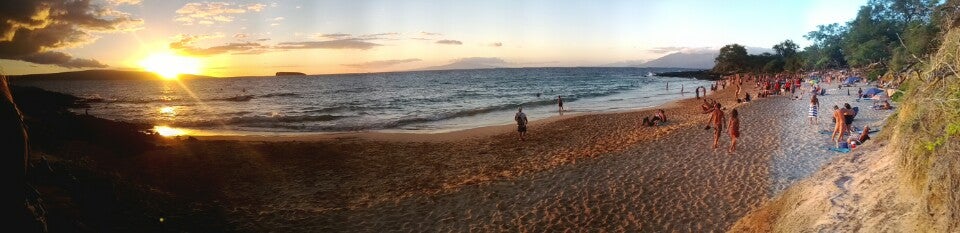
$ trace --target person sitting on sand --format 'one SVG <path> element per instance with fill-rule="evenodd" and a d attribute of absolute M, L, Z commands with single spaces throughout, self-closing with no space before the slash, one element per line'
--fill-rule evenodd
<path fill-rule="evenodd" d="M 664 111 L 662 109 L 658 109 L 656 115 L 655 114 L 652 118 L 651 116 L 650 124 L 653 125 L 657 125 L 661 123 L 666 122 L 666 119 Z"/>
<path fill-rule="evenodd" d="M 515 116 L 515 120 L 517 123 L 518 128 L 519 138 L 520 141 L 524 141 L 524 137 L 527 130 L 527 126 L 528 120 L 526 114 L 522 112 L 522 107 L 519 107 L 517 112 Z"/>
<path fill-rule="evenodd" d="M 818 117 L 819 107 L 820 107 L 818 98 L 815 95 L 811 97 L 811 100 L 808 112 L 809 114 L 808 118 L 811 125 L 818 125 Z"/>
<path fill-rule="evenodd" d="M 865 126 L 863 130 L 859 136 L 851 136 L 847 141 L 848 145 L 861 145 L 866 141 L 870 139 L 869 135 L 868 134 L 870 129 L 869 126 Z"/>
<path fill-rule="evenodd" d="M 882 106 L 879 108 L 882 110 L 889 110 L 893 109 L 893 108 L 888 100 L 884 100 Z"/>
<path fill-rule="evenodd" d="M 714 150 L 719 147 L 719 139 L 722 132 L 725 119 L 724 113 L 721 109 L 721 105 L 718 103 L 716 103 L 713 108 L 711 115 L 711 119 L 710 119 L 713 124 L 715 128 L 715 138 L 713 146 Z M 711 127 L 708 125 L 707 130 Z"/>
<path fill-rule="evenodd" d="M 729 133 L 731 137 L 731 144 L 728 150 L 728 154 L 729 153 L 735 152 L 736 148 L 737 141 L 740 135 L 739 127 L 739 123 L 738 112 L 736 108 L 731 111 L 731 116 L 728 123 Z"/>

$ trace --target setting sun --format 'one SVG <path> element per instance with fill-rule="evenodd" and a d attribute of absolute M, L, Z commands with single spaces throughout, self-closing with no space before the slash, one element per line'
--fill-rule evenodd
<path fill-rule="evenodd" d="M 199 59 L 180 56 L 168 53 L 156 53 L 158 54 L 153 54 L 147 57 L 140 62 L 140 66 L 146 70 L 157 74 L 167 79 L 174 79 L 181 74 L 195 74 L 199 72 L 201 65 Z"/>

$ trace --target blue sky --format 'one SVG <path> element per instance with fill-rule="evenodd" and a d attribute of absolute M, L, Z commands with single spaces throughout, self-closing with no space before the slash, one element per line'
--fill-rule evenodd
<path fill-rule="evenodd" d="M 850 21 L 864 1 L 748 1 L 744 0 L 718 1 L 437 1 L 239 1 L 219 2 L 110 0 L 93 2 L 106 8 L 126 13 L 140 21 L 136 28 L 111 32 L 90 32 L 96 38 L 64 48 L 52 48 L 79 58 L 94 59 L 114 69 L 138 69 L 138 61 L 151 54 L 165 51 L 198 58 L 203 61 L 203 74 L 219 76 L 268 75 L 280 69 L 314 73 L 372 72 L 402 70 L 447 64 L 454 60 L 475 57 L 496 57 L 508 63 L 526 66 L 592 66 L 632 60 L 649 60 L 677 51 L 715 50 L 726 44 L 737 43 L 753 47 L 768 47 L 789 38 L 803 46 L 811 44 L 802 37 L 820 24 Z M 24 73 L 67 70 L 53 65 L 38 65 L 12 60 L 0 60 L 7 73 Z"/>

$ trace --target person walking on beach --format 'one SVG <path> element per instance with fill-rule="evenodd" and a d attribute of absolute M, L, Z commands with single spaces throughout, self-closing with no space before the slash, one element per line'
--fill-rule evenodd
<path fill-rule="evenodd" d="M 558 105 L 559 109 L 558 111 L 561 116 L 563 113 L 563 101 L 562 96 L 559 96 L 558 94 Z"/>
<path fill-rule="evenodd" d="M 519 134 L 519 139 L 520 141 L 524 141 L 524 137 L 527 130 L 527 124 L 528 122 L 526 114 L 522 112 L 522 107 L 519 107 L 517 112 L 515 116 L 515 121 L 517 122 L 517 126 L 518 126 L 517 130 Z"/>
<path fill-rule="evenodd" d="M 738 112 L 736 108 L 731 111 L 731 116 L 728 123 L 729 133 L 731 137 L 731 144 L 728 150 L 728 154 L 729 153 L 735 152 L 736 148 L 737 141 L 740 135 L 739 128 L 739 123 Z"/>
<path fill-rule="evenodd" d="M 811 100 L 809 108 L 809 114 L 808 118 L 811 125 L 818 125 L 818 117 L 819 107 L 820 107 L 818 98 L 814 94 L 811 98 Z"/>
<path fill-rule="evenodd" d="M 711 114 L 711 121 L 715 127 L 715 131 L 714 135 L 715 137 L 713 147 L 716 150 L 719 146 L 719 139 L 723 130 L 723 127 L 725 120 L 724 112 L 721 110 L 721 106 L 719 103 L 715 103 L 713 110 Z"/>

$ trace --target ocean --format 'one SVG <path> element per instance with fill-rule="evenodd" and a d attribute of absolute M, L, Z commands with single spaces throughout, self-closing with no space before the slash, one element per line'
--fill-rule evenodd
<path fill-rule="evenodd" d="M 494 125 L 513 124 L 513 115 L 521 105 L 529 119 L 536 120 L 558 115 L 556 98 L 562 95 L 567 113 L 608 112 L 649 108 L 682 98 L 692 98 L 696 86 L 707 86 L 712 82 L 687 78 L 648 76 L 649 72 L 665 72 L 677 69 L 635 68 L 506 68 L 497 69 L 428 71 L 358 74 L 195 79 L 177 80 L 18 80 L 15 85 L 33 86 L 52 91 L 61 92 L 89 99 L 90 109 L 74 109 L 79 114 L 86 113 L 108 119 L 186 129 L 197 134 L 236 134 L 247 135 L 320 132 L 375 131 L 427 133 L 459 130 Z M 686 94 L 680 94 L 681 85 L 685 88 Z"/>

